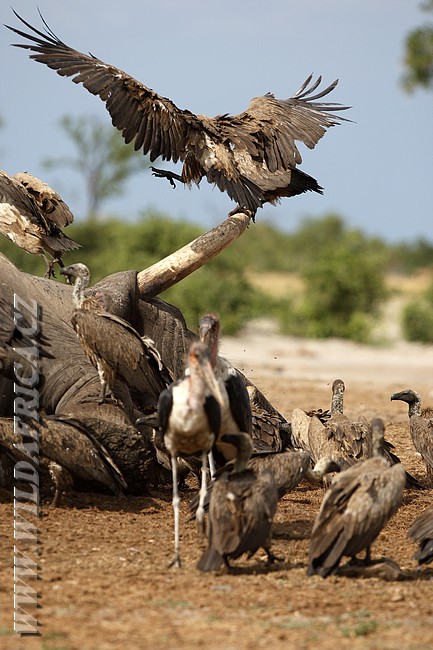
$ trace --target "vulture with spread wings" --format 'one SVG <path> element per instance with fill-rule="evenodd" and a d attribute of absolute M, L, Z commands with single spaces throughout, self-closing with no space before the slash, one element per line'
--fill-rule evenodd
<path fill-rule="evenodd" d="M 82 83 L 88 91 L 101 98 L 111 116 L 113 125 L 120 130 L 126 143 L 134 142 L 135 149 L 150 155 L 151 162 L 160 157 L 164 160 L 183 161 L 182 174 L 152 168 L 156 176 L 168 178 L 173 186 L 177 180 L 189 186 L 193 183 L 198 185 L 204 176 L 237 203 L 237 208 L 231 213 L 248 210 L 253 218 L 258 208 L 267 202 L 276 204 L 280 198 L 293 196 L 311 190 L 322 194 L 322 188 L 315 179 L 297 168 L 302 161 L 296 142 L 301 142 L 312 150 L 328 128 L 347 120 L 333 113 L 349 108 L 338 104 L 320 101 L 336 87 L 337 81 L 316 93 L 322 78 L 313 81 L 311 74 L 296 93 L 287 99 L 278 99 L 271 93 L 252 99 L 247 109 L 238 115 L 218 115 L 212 118 L 179 109 L 172 101 L 158 94 L 119 69 L 100 60 L 91 54 L 84 54 L 68 46 L 57 37 L 41 16 L 44 26 L 43 31 L 38 30 L 14 12 L 17 17 L 32 33 L 28 33 L 9 26 L 12 31 L 31 42 L 14 45 L 32 51 L 30 58 L 45 64 L 62 76 L 70 76 L 75 83 Z"/>

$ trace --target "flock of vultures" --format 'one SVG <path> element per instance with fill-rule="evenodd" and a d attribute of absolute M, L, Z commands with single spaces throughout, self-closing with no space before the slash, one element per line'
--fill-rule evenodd
<path fill-rule="evenodd" d="M 205 313 L 198 324 L 198 334 L 189 331 L 180 312 L 157 297 L 134 271 L 115 274 L 90 287 L 90 270 L 82 263 L 65 266 L 62 257 L 80 246 L 61 231 L 74 219 L 70 209 L 53 189 L 28 173 L 9 174 L 0 171 L 0 231 L 28 253 L 42 255 L 47 263 L 46 278 L 35 278 L 19 271 L 3 255 L 0 259 L 0 482 L 5 489 L 14 486 L 14 464 L 22 460 L 36 464 L 45 496 L 56 505 L 70 489 L 109 490 L 120 497 L 145 492 L 147 486 L 173 481 L 174 553 L 170 565 L 181 566 L 179 503 L 185 479 L 192 473 L 199 480 L 200 490 L 189 506 L 200 534 L 207 535 L 208 547 L 196 563 L 200 571 L 215 571 L 246 554 L 250 557 L 260 548 L 266 551 L 268 564 L 278 560 L 271 551 L 272 523 L 280 498 L 304 480 L 325 485 L 326 491 L 311 534 L 307 572 L 325 577 L 339 571 L 342 557 L 349 557 L 348 567 L 372 567 L 370 547 L 401 504 L 405 488 L 433 489 L 433 412 L 421 408 L 420 395 L 409 388 L 390 397 L 407 403 L 412 442 L 427 467 L 425 485 L 406 472 L 385 436 L 384 423 L 380 418 L 351 420 L 343 411 L 344 383 L 338 379 L 333 383 L 329 409 L 306 412 L 295 407 L 288 422 L 255 386 L 218 353 L 220 322 L 216 314 Z M 151 158 L 184 162 L 181 174 L 153 167 L 154 175 L 187 184 L 198 183 L 204 176 L 237 203 L 227 221 L 241 214 L 252 220 L 262 204 L 308 191 L 323 191 L 315 179 L 298 169 L 301 158 L 296 141 L 312 149 L 328 128 L 344 119 L 333 114 L 348 107 L 319 101 L 335 88 L 336 82 L 321 91 L 311 76 L 291 98 L 280 100 L 269 94 L 252 100 L 244 113 L 207 118 L 181 109 L 117 68 L 71 48 L 58 39 L 45 22 L 41 32 L 15 14 L 30 32 L 9 28 L 29 42 L 17 45 L 33 52 L 30 57 L 69 77 L 103 100 L 122 137 Z M 433 561 L 433 506 L 418 515 L 407 535 L 419 546 L 415 556 L 420 564 Z M 37 408 L 23 407 L 23 396 L 32 376 Z M 55 282 L 56 263 L 68 284 Z M 17 411 L 16 390 L 22 399 Z"/>

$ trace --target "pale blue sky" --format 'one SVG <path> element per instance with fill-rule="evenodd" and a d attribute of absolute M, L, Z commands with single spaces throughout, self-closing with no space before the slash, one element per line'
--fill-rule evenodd
<path fill-rule="evenodd" d="M 296 229 L 304 216 L 319 217 L 330 211 L 339 213 L 350 226 L 395 242 L 423 237 L 433 242 L 433 126 L 432 93 L 419 91 L 408 97 L 400 87 L 404 38 L 408 31 L 424 22 L 429 16 L 420 10 L 419 0 L 309 0 L 297 1 L 217 0 L 67 0 L 11 0 L 10 5 L 34 26 L 40 27 L 37 5 L 54 32 L 69 45 L 119 67 L 182 107 L 201 114 L 238 113 L 245 109 L 252 97 L 272 91 L 280 98 L 290 96 L 311 72 L 322 75 L 325 83 L 341 79 L 331 99 L 353 107 L 347 115 L 356 122 L 331 128 L 313 151 L 302 148 L 303 170 L 315 177 L 325 189 L 324 196 L 310 194 L 285 200 L 277 207 L 268 206 L 258 211 L 257 220 L 267 220 L 288 231 Z M 20 39 L 1 26 L 0 31 L 0 53 L 3 71 L 0 113 L 4 123 L 0 133 L 1 167 L 9 173 L 25 170 L 41 177 L 61 192 L 78 219 L 85 208 L 79 177 L 63 170 L 45 170 L 41 164 L 44 158 L 73 154 L 73 148 L 57 124 L 60 116 L 94 114 L 110 123 L 110 118 L 101 100 L 44 66 L 28 59 L 28 52 L 9 46 Z M 107 204 L 107 210 L 131 219 L 150 205 L 177 217 L 187 218 L 208 228 L 223 220 L 233 205 L 229 198 L 203 180 L 200 188 L 172 190 L 168 183 L 145 172 L 135 175 L 124 196 Z M 0 11 L 1 23 L 21 27 L 5 2 Z"/>

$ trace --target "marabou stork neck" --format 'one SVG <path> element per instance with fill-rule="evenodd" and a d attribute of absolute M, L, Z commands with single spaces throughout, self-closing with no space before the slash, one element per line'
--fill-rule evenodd
<path fill-rule="evenodd" d="M 196 514 L 197 525 L 203 532 L 204 518 L 204 504 L 206 493 L 207 456 L 220 432 L 221 422 L 221 406 L 223 399 L 220 388 L 213 371 L 208 349 L 201 341 L 194 341 L 190 348 L 187 361 L 188 367 L 184 377 L 172 384 L 161 393 L 158 403 L 158 416 L 160 435 L 164 436 L 165 445 L 171 456 L 173 487 L 174 535 L 175 554 L 170 566 L 181 567 L 179 545 L 179 499 L 176 456 L 181 455 L 190 456 L 201 452 L 202 464 L 202 475 L 199 504 Z"/>
<path fill-rule="evenodd" d="M 235 432 L 243 432 L 252 435 L 252 422 L 251 403 L 245 382 L 233 366 L 226 360 L 218 355 L 220 328 L 220 320 L 215 314 L 206 314 L 199 321 L 199 333 L 200 339 L 208 348 L 212 366 L 223 396 L 222 411 L 221 434 Z M 223 441 L 218 437 L 216 441 L 216 451 L 223 455 L 222 464 L 226 461 L 234 458 L 234 448 Z"/>

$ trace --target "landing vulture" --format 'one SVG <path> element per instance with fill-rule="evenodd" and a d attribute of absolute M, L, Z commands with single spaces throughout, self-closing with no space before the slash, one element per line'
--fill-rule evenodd
<path fill-rule="evenodd" d="M 322 194 L 322 188 L 315 179 L 297 168 L 302 159 L 296 143 L 301 142 L 312 150 L 329 127 L 348 120 L 333 114 L 349 107 L 321 100 L 336 87 L 338 80 L 316 93 L 321 81 L 320 75 L 314 82 L 311 74 L 289 99 L 278 99 L 271 93 L 252 99 L 246 110 L 235 116 L 224 114 L 211 118 L 180 109 L 169 99 L 158 94 L 119 69 L 100 60 L 91 54 L 84 54 L 63 43 L 53 32 L 42 17 L 43 31 L 38 30 L 14 12 L 18 19 L 29 29 L 30 33 L 8 26 L 9 29 L 30 42 L 14 45 L 32 51 L 31 58 L 48 66 L 62 76 L 70 76 L 75 83 L 82 83 L 89 92 L 100 97 L 105 104 L 115 127 L 120 130 L 126 143 L 134 142 L 134 148 L 150 154 L 151 162 L 160 157 L 164 160 L 183 161 L 181 175 L 169 171 L 154 169 L 154 175 L 168 178 L 173 185 L 175 179 L 189 186 L 194 183 L 198 185 L 204 176 L 239 205 L 233 212 L 249 210 L 253 218 L 258 208 L 267 202 L 276 204 L 280 198 L 293 196 L 311 190 Z"/>
<path fill-rule="evenodd" d="M 60 229 L 73 222 L 73 215 L 59 195 L 44 182 L 28 173 L 23 172 L 10 176 L 0 169 L 0 232 L 28 253 L 40 255 L 44 258 L 47 268 L 46 277 L 54 276 L 53 266 L 57 262 L 63 267 L 62 254 L 70 250 L 79 249 L 80 245 L 69 238 Z M 48 260 L 46 253 L 53 257 L 53 261 Z"/>

